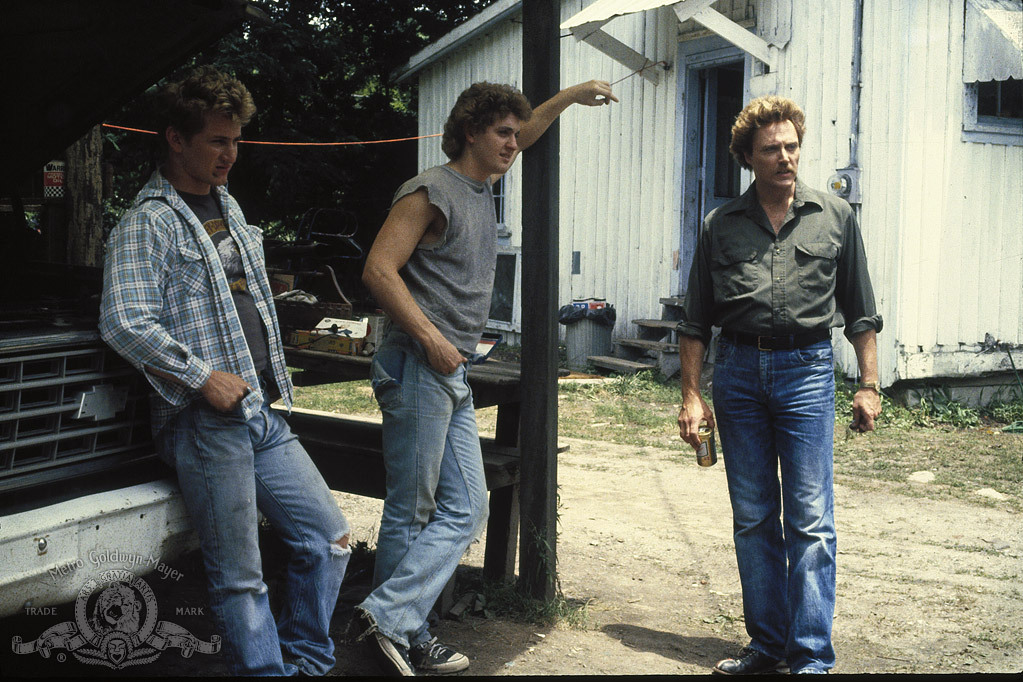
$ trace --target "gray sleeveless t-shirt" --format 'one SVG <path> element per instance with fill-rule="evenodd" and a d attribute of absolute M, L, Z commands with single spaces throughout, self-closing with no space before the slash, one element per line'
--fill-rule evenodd
<path fill-rule="evenodd" d="M 402 198 L 421 189 L 426 189 L 430 203 L 438 208 L 446 218 L 447 224 L 438 241 L 417 247 L 399 273 L 419 307 L 445 338 L 467 357 L 473 354 L 489 316 L 496 261 L 497 239 L 495 208 L 490 182 L 480 182 L 461 174 L 447 166 L 438 166 L 427 170 L 402 185 L 395 194 L 392 205 Z"/>

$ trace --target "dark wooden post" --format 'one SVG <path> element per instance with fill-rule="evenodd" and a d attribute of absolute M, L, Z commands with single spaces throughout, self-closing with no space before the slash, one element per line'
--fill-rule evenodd
<path fill-rule="evenodd" d="M 102 264 L 103 239 L 102 175 L 101 170 L 102 138 L 99 126 L 94 126 L 88 133 L 69 147 L 66 152 L 65 194 L 68 208 L 67 262 L 76 265 L 98 266 Z"/>
<path fill-rule="evenodd" d="M 533 598 L 548 600 L 555 596 L 556 572 L 557 426 L 557 375 L 558 217 L 559 141 L 557 121 L 523 156 L 523 228 L 522 297 L 523 304 L 521 449 L 524 454 L 521 467 L 520 589 Z M 559 43 L 560 0 L 523 0 L 523 92 L 532 103 L 539 104 L 559 91 L 560 50 Z"/>

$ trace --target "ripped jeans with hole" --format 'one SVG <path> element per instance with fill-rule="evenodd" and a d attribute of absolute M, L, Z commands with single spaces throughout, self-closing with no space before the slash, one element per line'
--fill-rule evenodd
<path fill-rule="evenodd" d="M 380 525 L 374 580 L 375 589 L 359 607 L 370 613 L 379 632 L 406 647 L 430 641 L 426 618 L 471 543 L 478 537 L 488 517 L 487 489 L 471 391 L 467 378 L 468 364 L 462 364 L 451 376 L 438 373 L 429 365 L 421 345 L 405 333 L 392 328 L 373 358 L 372 373 L 373 388 L 383 415 L 383 450 L 387 476 L 387 492 Z"/>
<path fill-rule="evenodd" d="M 349 533 L 349 526 L 321 475 L 282 417 L 265 400 L 260 413 L 246 422 L 239 412 L 218 413 L 200 399 L 178 414 L 157 436 L 157 448 L 162 458 L 176 468 L 183 499 L 199 537 L 208 583 L 211 611 L 232 674 L 273 675 L 295 674 L 324 675 L 335 665 L 334 644 L 329 635 L 329 625 L 351 550 L 336 543 Z M 279 621 L 275 623 L 263 578 L 259 546 L 257 508 L 290 550 Z"/>

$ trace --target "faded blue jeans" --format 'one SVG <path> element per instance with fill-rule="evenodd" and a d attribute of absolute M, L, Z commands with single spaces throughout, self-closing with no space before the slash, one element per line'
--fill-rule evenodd
<path fill-rule="evenodd" d="M 430 641 L 426 618 L 471 542 L 478 537 L 488 516 L 488 497 L 472 395 L 467 379 L 468 364 L 463 364 L 451 375 L 442 375 L 431 368 L 419 343 L 404 333 L 392 328 L 372 359 L 372 384 L 383 415 L 383 452 L 387 476 L 386 491 L 375 561 L 374 590 L 360 605 L 383 635 L 407 647 Z"/>
<path fill-rule="evenodd" d="M 261 412 L 246 422 L 239 412 L 219 414 L 200 399 L 181 412 L 157 435 L 157 447 L 162 458 L 176 468 L 183 498 L 200 541 L 208 583 L 211 610 L 232 674 L 279 675 L 302 673 L 322 676 L 334 666 L 334 644 L 329 635 L 329 625 L 351 551 L 336 544 L 350 529 L 324 480 L 282 417 L 264 401 Z M 275 625 L 262 572 L 257 531 L 259 509 L 290 550 L 281 617 Z M 284 663 L 282 652 L 293 662 Z"/>
<path fill-rule="evenodd" d="M 713 398 L 733 515 L 734 542 L 742 589 L 745 621 L 751 647 L 772 657 L 787 659 L 792 671 L 831 669 L 835 659 L 831 633 L 835 601 L 836 561 L 833 479 L 833 440 L 835 417 L 833 351 L 829 340 L 790 351 L 759 351 L 755 346 L 736 344 L 720 338 L 714 367 Z"/>

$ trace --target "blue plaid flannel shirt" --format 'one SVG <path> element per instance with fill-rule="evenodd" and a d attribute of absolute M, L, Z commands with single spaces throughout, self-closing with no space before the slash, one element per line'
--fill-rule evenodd
<path fill-rule="evenodd" d="M 158 169 L 137 196 L 134 204 L 111 233 L 107 243 L 99 329 L 105 342 L 144 374 L 157 393 L 152 398 L 152 426 L 154 435 L 178 412 L 201 395 L 198 390 L 215 370 L 239 375 L 255 389 L 243 399 L 240 408 L 245 420 L 257 414 L 264 399 L 218 252 L 198 219 Z M 217 198 L 243 259 L 248 285 L 268 336 L 269 366 L 287 408 L 292 406 L 293 390 L 286 368 L 282 343 L 264 261 L 261 230 L 247 224 L 239 206 L 224 187 L 216 187 Z M 180 384 L 153 374 L 149 367 L 179 379 Z"/>

